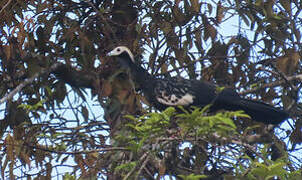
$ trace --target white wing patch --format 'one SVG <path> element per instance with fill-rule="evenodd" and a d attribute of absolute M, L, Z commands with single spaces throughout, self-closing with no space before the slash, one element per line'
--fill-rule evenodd
<path fill-rule="evenodd" d="M 193 103 L 193 100 L 194 96 L 188 93 L 187 93 L 181 97 L 180 98 L 176 97 L 177 96 L 173 94 L 170 96 L 165 96 L 165 95 L 162 91 L 161 97 L 156 96 L 157 101 L 163 104 L 170 106 L 176 106 L 180 105 L 185 106 L 189 105 Z"/>

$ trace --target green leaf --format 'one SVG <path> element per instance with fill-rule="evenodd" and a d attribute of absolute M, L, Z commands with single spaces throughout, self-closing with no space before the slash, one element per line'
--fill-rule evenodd
<path fill-rule="evenodd" d="M 115 171 L 119 172 L 123 170 L 124 171 L 129 171 L 135 167 L 136 167 L 137 163 L 136 161 L 131 161 L 133 162 L 125 163 L 120 165 L 115 168 Z"/>
<path fill-rule="evenodd" d="M 207 176 L 205 175 L 199 175 L 191 174 L 189 175 L 178 175 L 178 177 L 182 178 L 184 180 L 199 180 L 203 178 L 207 178 Z"/>

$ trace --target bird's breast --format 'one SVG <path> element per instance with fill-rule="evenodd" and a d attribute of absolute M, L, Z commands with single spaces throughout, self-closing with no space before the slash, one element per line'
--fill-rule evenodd
<path fill-rule="evenodd" d="M 171 85 L 164 83 L 162 83 L 162 84 L 156 87 L 155 90 L 155 96 L 157 101 L 162 104 L 169 106 L 179 106 L 177 105 L 186 106 L 190 105 L 193 103 L 194 95 L 191 95 L 193 94 L 189 92 L 189 88 L 184 86 L 175 86 L 175 84 Z"/>
<path fill-rule="evenodd" d="M 167 93 L 163 91 L 156 96 L 157 101 L 165 105 L 172 106 L 187 106 L 192 104 L 193 102 L 194 96 L 188 93 L 184 94 L 167 94 Z"/>

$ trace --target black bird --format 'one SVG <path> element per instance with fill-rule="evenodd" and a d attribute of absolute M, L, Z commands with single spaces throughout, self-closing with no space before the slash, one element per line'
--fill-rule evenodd
<path fill-rule="evenodd" d="M 135 63 L 133 54 L 131 52 L 126 46 L 119 46 L 108 53 L 108 56 L 116 56 L 119 62 L 129 68 L 134 80 L 140 87 L 149 102 L 157 109 L 162 110 L 170 106 L 185 106 L 183 107 L 192 106 L 203 107 L 209 104 L 212 104 L 210 111 L 216 111 L 221 109 L 234 111 L 238 110 L 242 110 L 252 118 L 253 120 L 267 124 L 278 124 L 280 123 L 289 117 L 288 113 L 283 110 L 274 107 L 264 103 L 242 98 L 233 89 L 226 88 L 219 92 L 217 92 L 217 86 L 207 82 L 196 80 L 190 80 L 179 77 L 165 78 L 158 78 L 150 74 L 139 65 Z"/>

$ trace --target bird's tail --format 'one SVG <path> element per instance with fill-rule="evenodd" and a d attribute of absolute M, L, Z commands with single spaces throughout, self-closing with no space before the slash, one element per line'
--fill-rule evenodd
<path fill-rule="evenodd" d="M 280 123 L 289 117 L 289 114 L 285 111 L 274 107 L 268 104 L 251 100 L 245 99 L 240 99 L 239 101 L 235 101 L 232 107 L 235 108 L 232 110 L 242 110 L 252 118 L 253 120 L 267 124 L 278 124 Z"/>

